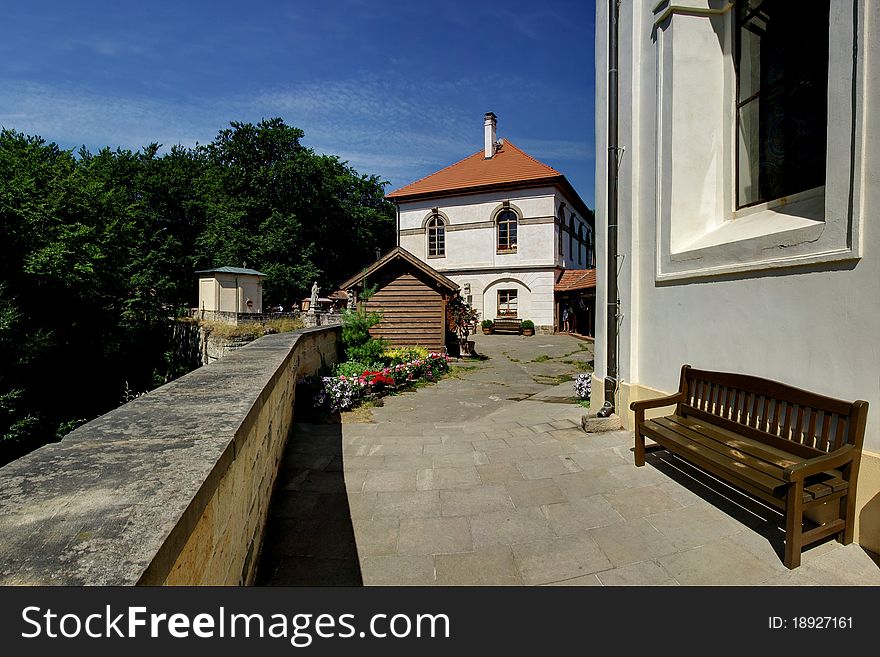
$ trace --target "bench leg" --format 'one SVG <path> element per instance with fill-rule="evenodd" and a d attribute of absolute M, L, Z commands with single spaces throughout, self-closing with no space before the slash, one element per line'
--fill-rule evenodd
<path fill-rule="evenodd" d="M 846 523 L 844 530 L 837 535 L 837 540 L 844 545 L 848 545 L 852 543 L 854 538 L 854 526 L 856 498 L 852 485 L 854 480 L 853 465 L 849 464 L 843 469 L 843 477 L 850 482 L 851 487 L 847 490 L 847 495 L 840 499 L 839 516 Z"/>
<path fill-rule="evenodd" d="M 789 486 L 786 499 L 786 523 L 785 542 L 784 565 L 790 569 L 800 566 L 802 545 L 803 519 L 803 481 L 798 481 Z"/>
<path fill-rule="evenodd" d="M 635 466 L 640 467 L 645 465 L 645 437 L 636 429 L 635 436 L 635 444 L 634 448 L 635 460 Z"/>

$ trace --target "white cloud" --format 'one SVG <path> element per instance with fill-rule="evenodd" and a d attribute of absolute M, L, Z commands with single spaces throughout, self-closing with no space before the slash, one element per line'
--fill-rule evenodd
<path fill-rule="evenodd" d="M 465 112 L 444 98 L 459 98 L 478 81 L 463 78 L 446 82 L 415 82 L 367 76 L 357 79 L 308 83 L 267 90 L 254 96 L 219 99 L 165 99 L 156 97 L 114 96 L 76 87 L 55 87 L 34 83 L 14 83 L 0 80 L 0 125 L 30 134 L 36 134 L 70 148 L 84 144 L 93 151 L 104 146 L 138 149 L 154 141 L 163 144 L 165 150 L 176 144 L 188 146 L 209 141 L 232 120 L 253 121 L 276 116 L 305 131 L 304 144 L 318 152 L 337 155 L 363 173 L 376 174 L 397 188 L 482 149 L 482 111 Z M 540 139 L 510 134 L 503 130 L 503 115 L 500 136 L 506 136 L 539 159 L 589 161 L 593 159 L 592 146 L 585 141 Z"/>

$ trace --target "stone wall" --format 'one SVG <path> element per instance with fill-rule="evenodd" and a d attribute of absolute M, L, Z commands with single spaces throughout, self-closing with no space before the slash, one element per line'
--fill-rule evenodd
<path fill-rule="evenodd" d="M 296 379 L 337 360 L 339 327 L 324 327 L 266 336 L 78 428 L 63 439 L 0 468 L 0 530 L 4 548 L 0 558 L 0 584 L 86 585 L 189 584 L 241 585 L 252 581 L 273 486 L 292 421 Z"/>

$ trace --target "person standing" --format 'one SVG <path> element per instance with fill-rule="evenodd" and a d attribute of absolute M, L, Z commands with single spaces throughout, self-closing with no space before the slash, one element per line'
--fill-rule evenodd
<path fill-rule="evenodd" d="M 563 307 L 562 316 L 563 332 L 566 333 L 570 332 L 570 310 L 567 304 Z"/>

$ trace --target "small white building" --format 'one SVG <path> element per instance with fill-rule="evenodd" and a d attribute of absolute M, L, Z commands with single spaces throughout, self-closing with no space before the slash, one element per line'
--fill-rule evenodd
<path fill-rule="evenodd" d="M 239 314 L 262 313 L 262 281 L 266 274 L 252 269 L 232 267 L 220 267 L 212 269 L 197 271 L 199 279 L 199 295 L 197 311 L 205 315 L 220 316 L 219 313 L 232 313 Z"/>
<path fill-rule="evenodd" d="M 593 407 L 602 406 L 612 343 L 619 343 L 614 403 L 627 428 L 632 428 L 631 401 L 678 391 L 681 365 L 755 375 L 846 400 L 866 399 L 870 406 L 858 484 L 856 538 L 862 546 L 880 553 L 880 240 L 878 236 L 880 209 L 880 37 L 880 4 L 863 0 L 817 0 L 808 3 L 713 0 L 619 2 L 619 66 L 610 66 L 609 0 L 598 0 L 596 27 L 596 213 L 605 218 L 609 208 L 609 177 L 619 170 L 618 253 L 608 254 L 607 221 L 597 233 L 598 267 L 619 267 L 619 308 L 615 321 L 598 312 Z M 611 68 L 619 72 L 619 166 L 605 164 L 615 122 L 608 120 Z M 598 288 L 598 307 L 604 309 L 609 301 L 603 275 Z"/>
<path fill-rule="evenodd" d="M 394 191 L 386 196 L 398 205 L 399 245 L 459 285 L 463 296 L 479 311 L 481 319 L 508 317 L 532 320 L 539 332 L 552 332 L 558 324 L 558 310 L 554 301 L 554 285 L 565 269 L 587 269 L 593 267 L 593 214 L 562 173 L 528 155 L 509 141 L 496 139 L 496 117 L 492 112 L 485 114 L 483 149 L 444 169 Z"/>

